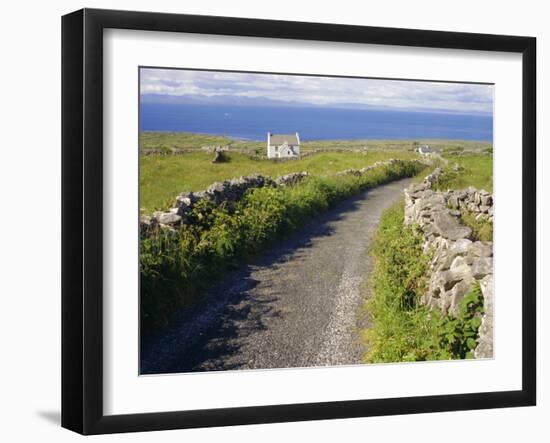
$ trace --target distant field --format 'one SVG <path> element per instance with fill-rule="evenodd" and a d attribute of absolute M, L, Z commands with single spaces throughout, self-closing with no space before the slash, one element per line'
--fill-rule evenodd
<path fill-rule="evenodd" d="M 493 159 L 492 155 L 477 155 L 471 154 L 460 156 L 445 156 L 449 161 L 449 167 L 443 179 L 438 185 L 439 189 L 445 190 L 450 188 L 457 189 L 463 189 L 472 186 L 478 189 L 483 189 L 489 192 L 493 192 Z M 458 172 L 453 172 L 453 164 L 458 163 L 463 169 Z"/>
<path fill-rule="evenodd" d="M 158 155 L 140 156 L 140 207 L 147 212 L 168 207 L 179 193 L 204 189 L 215 181 L 220 181 L 254 173 L 275 177 L 292 172 L 305 171 L 317 175 L 328 175 L 349 168 L 361 168 L 390 158 L 411 159 L 419 157 L 414 152 L 400 151 L 374 151 L 366 153 L 327 152 L 297 160 L 282 162 L 275 162 L 271 160 L 252 158 L 246 155 L 234 153 L 228 154 L 229 162 L 215 164 L 211 163 L 214 154 L 199 151 L 180 155 Z"/>
<path fill-rule="evenodd" d="M 241 150 L 256 154 L 265 155 L 266 146 L 264 141 L 249 141 L 237 140 L 222 136 L 215 136 L 181 132 L 143 132 L 140 136 L 140 148 L 142 152 L 152 151 L 159 151 L 167 153 L 183 150 L 200 150 L 204 146 L 228 146 L 233 149 Z M 337 140 L 333 141 L 321 140 L 312 140 L 302 139 L 301 150 L 305 152 L 316 150 L 349 149 L 414 150 L 417 145 L 426 144 L 432 147 L 444 151 L 460 150 L 477 152 L 492 148 L 492 143 L 471 141 L 449 140 L 430 140 L 426 139 L 410 140 Z"/>
<path fill-rule="evenodd" d="M 420 144 L 427 144 L 437 149 L 449 160 L 451 165 L 458 163 L 465 169 L 459 174 L 455 174 L 450 170 L 440 187 L 459 188 L 474 186 L 492 192 L 492 156 L 478 153 L 492 151 L 492 143 L 446 140 L 397 140 L 303 141 L 301 146 L 302 152 L 317 150 L 322 152 L 299 160 L 276 163 L 265 158 L 249 157 L 246 153 L 265 155 L 265 142 L 233 140 L 227 137 L 178 132 L 143 132 L 140 136 L 140 149 L 142 153 L 151 152 L 168 154 L 180 151 L 186 152 L 180 155 L 143 155 L 140 159 L 140 207 L 147 212 L 168 207 L 180 192 L 201 190 L 214 182 L 255 173 L 276 177 L 290 172 L 305 171 L 319 175 L 327 175 L 348 168 L 360 168 L 391 157 L 409 159 L 418 157 L 413 150 Z M 230 147 L 229 163 L 212 164 L 213 153 L 201 149 L 218 145 Z M 324 152 L 333 149 L 355 151 L 363 148 L 369 152 Z M 448 155 L 461 151 L 462 155 Z"/>
<path fill-rule="evenodd" d="M 181 132 L 151 132 L 145 131 L 140 134 L 140 149 L 142 152 L 150 150 L 156 150 L 168 153 L 174 151 L 185 149 L 199 149 L 203 146 L 208 146 L 227 145 L 233 142 L 229 139 L 221 136 L 211 136 L 207 135 Z"/>

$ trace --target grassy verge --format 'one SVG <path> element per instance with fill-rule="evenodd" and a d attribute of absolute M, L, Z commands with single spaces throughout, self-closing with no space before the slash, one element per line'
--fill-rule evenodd
<path fill-rule="evenodd" d="M 417 175 L 423 167 L 415 162 L 403 162 L 374 169 L 361 176 L 312 177 L 293 187 L 275 188 L 268 187 L 249 190 L 237 204 L 215 207 L 204 201 L 195 207 L 191 214 L 191 223 L 181 227 L 176 235 L 160 230 L 154 235 L 142 238 L 140 253 L 141 302 L 141 319 L 143 330 L 147 331 L 165 325 L 176 308 L 193 303 L 212 280 L 237 263 L 247 261 L 271 243 L 300 227 L 305 221 L 326 210 L 335 203 L 359 192 L 404 177 Z"/>
<path fill-rule="evenodd" d="M 391 158 L 408 159 L 418 158 L 416 154 L 409 152 L 400 152 L 379 151 L 367 153 L 337 152 L 323 153 L 298 160 L 280 162 L 264 159 L 255 159 L 245 155 L 234 153 L 227 154 L 228 162 L 216 164 L 211 164 L 214 153 L 192 152 L 184 155 L 174 156 L 153 155 L 140 157 L 140 207 L 147 212 L 168 208 L 177 194 L 182 192 L 197 191 L 205 188 L 214 182 L 250 174 L 260 174 L 275 177 L 293 172 L 306 171 L 315 175 L 325 176 L 349 168 L 360 168 L 371 165 L 376 162 L 387 160 Z"/>
<path fill-rule="evenodd" d="M 475 288 L 462 299 L 457 317 L 444 316 L 437 311 L 431 311 L 418 303 L 426 285 L 425 277 L 430 257 L 422 252 L 423 238 L 413 227 L 403 226 L 403 204 L 390 209 L 383 214 L 374 242 L 373 249 L 375 264 L 371 282 L 372 294 L 366 304 L 372 326 L 363 333 L 369 350 L 365 358 L 365 362 L 392 362 L 438 360 L 462 358 L 471 358 L 473 350 L 477 344 L 476 340 L 482 312 L 482 298 L 479 288 Z"/>

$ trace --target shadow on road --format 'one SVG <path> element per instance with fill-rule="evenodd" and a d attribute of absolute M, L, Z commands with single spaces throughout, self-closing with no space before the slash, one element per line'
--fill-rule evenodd
<path fill-rule="evenodd" d="M 236 339 L 245 335 L 266 329 L 266 320 L 284 315 L 275 305 L 279 296 L 272 281 L 258 281 L 252 275 L 263 269 L 274 269 L 290 260 L 296 262 L 304 259 L 314 240 L 330 235 L 334 232 L 333 224 L 343 219 L 348 214 L 358 209 L 360 202 L 364 201 L 370 191 L 366 191 L 340 203 L 327 212 L 313 219 L 287 238 L 279 241 L 250 263 L 228 273 L 214 284 L 212 288 L 206 292 L 203 300 L 191 310 L 176 314 L 171 324 L 156 336 L 142 338 L 140 358 L 140 374 L 153 374 L 240 369 L 247 366 L 247 361 L 238 360 L 240 347 Z M 259 299 L 253 295 L 253 291 L 260 283 L 264 291 L 271 284 L 270 296 Z"/>

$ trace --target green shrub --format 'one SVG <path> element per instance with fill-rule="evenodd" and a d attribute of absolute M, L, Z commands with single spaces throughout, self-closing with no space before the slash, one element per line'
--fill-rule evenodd
<path fill-rule="evenodd" d="M 219 274 L 241 262 L 246 261 L 276 240 L 297 229 L 307 220 L 329 209 L 334 203 L 362 191 L 398 178 L 416 175 L 424 168 L 419 163 L 403 161 L 393 165 L 374 169 L 361 176 L 312 177 L 295 186 L 274 188 L 270 187 L 250 189 L 238 203 L 215 206 L 211 203 L 203 201 L 196 205 L 189 216 L 190 223 L 183 225 L 177 233 L 170 233 L 162 230 L 141 239 L 140 260 L 141 286 L 141 323 L 145 331 L 165 325 L 173 312 L 179 307 L 192 303 L 207 286 L 207 282 L 212 282 Z"/>
<path fill-rule="evenodd" d="M 473 352 L 477 345 L 478 331 L 481 324 L 481 317 L 483 313 L 483 297 L 479 285 L 476 285 L 469 293 L 464 296 L 459 305 L 458 313 L 455 318 L 450 316 L 442 317 L 441 321 L 440 346 L 450 352 L 452 358 L 473 358 Z"/>
<path fill-rule="evenodd" d="M 440 360 L 472 357 L 471 351 L 475 349 L 483 302 L 479 287 L 475 288 L 462 299 L 457 317 L 445 316 L 435 310 L 430 310 L 419 303 L 426 286 L 425 277 L 431 255 L 423 253 L 423 237 L 415 228 L 403 225 L 403 203 L 390 209 L 383 214 L 374 242 L 372 253 L 375 259 L 375 263 L 370 285 L 372 293 L 366 304 L 366 308 L 370 318 L 370 327 L 363 333 L 368 349 L 365 362 L 390 362 Z"/>

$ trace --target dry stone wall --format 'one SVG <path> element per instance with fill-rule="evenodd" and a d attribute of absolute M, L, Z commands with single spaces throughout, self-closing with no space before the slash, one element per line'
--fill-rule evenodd
<path fill-rule="evenodd" d="M 469 212 L 475 215 L 477 220 L 487 220 L 493 223 L 493 198 L 491 194 L 484 190 L 477 190 L 473 187 L 470 187 L 464 190 L 449 190 L 446 197 L 449 207 L 452 209 Z"/>
<path fill-rule="evenodd" d="M 472 230 L 460 222 L 461 209 L 475 213 L 477 217 L 492 221 L 493 207 L 493 197 L 487 192 L 470 188 L 464 191 L 454 191 L 441 192 L 431 189 L 442 172 L 438 167 L 433 173 L 426 177 L 423 182 L 411 185 L 405 191 L 405 224 L 418 225 L 422 231 L 425 239 L 424 248 L 425 253 L 433 252 L 428 279 L 428 288 L 421 301 L 432 309 L 439 309 L 443 314 L 456 315 L 461 299 L 479 282 L 484 301 L 484 313 L 479 331 L 479 341 L 474 353 L 476 358 L 491 358 L 493 353 L 493 314 L 492 310 L 493 300 L 493 242 L 472 241 Z"/>
<path fill-rule="evenodd" d="M 240 200 L 248 189 L 261 188 L 265 186 L 276 187 L 293 186 L 310 176 L 306 171 L 286 174 L 274 179 L 268 176 L 256 175 L 243 176 L 233 179 L 214 183 L 204 190 L 195 192 L 184 192 L 176 197 L 174 206 L 165 211 L 158 211 L 150 215 L 144 215 L 140 217 L 140 231 L 143 235 L 159 226 L 172 230 L 187 222 L 187 216 L 200 201 L 205 200 L 220 206 L 223 202 L 235 202 Z M 346 170 L 337 174 L 348 174 L 352 171 L 354 175 L 361 175 L 374 168 L 393 165 L 403 160 L 391 159 L 387 161 L 380 161 L 371 166 L 356 170 Z"/>
<path fill-rule="evenodd" d="M 220 206 L 223 202 L 235 202 L 241 199 L 247 190 L 267 186 L 275 187 L 280 186 L 285 186 L 297 184 L 309 175 L 307 172 L 297 172 L 281 176 L 274 180 L 270 177 L 259 175 L 242 176 L 234 179 L 214 183 L 205 190 L 194 192 L 186 192 L 182 193 L 176 197 L 174 206 L 166 211 L 160 211 L 154 212 L 151 217 L 145 215 L 140 217 L 140 230 L 143 234 L 152 228 L 159 226 L 169 228 L 176 228 L 187 222 L 186 217 L 199 202 L 205 200 Z"/>
<path fill-rule="evenodd" d="M 346 169 L 335 174 L 338 176 L 345 175 L 349 175 L 360 176 L 364 174 L 373 169 L 385 166 L 390 166 L 399 163 L 403 162 L 403 160 L 395 159 L 391 159 L 386 161 L 380 161 L 376 162 L 372 165 L 359 169 Z"/>

